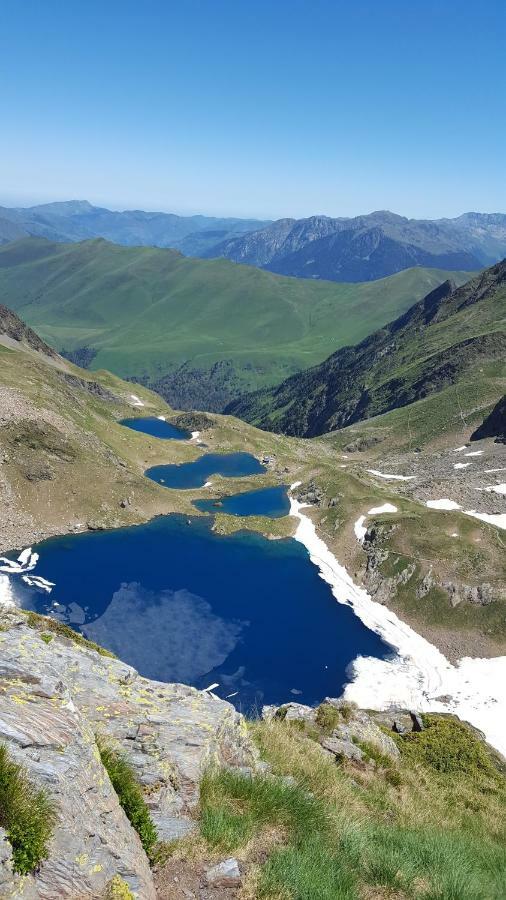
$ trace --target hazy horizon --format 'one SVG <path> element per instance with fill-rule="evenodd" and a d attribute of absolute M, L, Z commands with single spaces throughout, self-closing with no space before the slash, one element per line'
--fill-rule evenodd
<path fill-rule="evenodd" d="M 380 212 L 388 212 L 407 219 L 422 220 L 453 219 L 469 213 L 506 215 L 501 209 L 492 209 L 488 210 L 467 208 L 462 210 L 454 215 L 444 215 L 435 217 L 410 215 L 391 208 L 363 210 L 349 216 L 340 213 L 330 214 L 317 211 L 305 216 L 297 216 L 284 213 L 274 216 L 262 216 L 250 215 L 246 212 L 241 215 L 229 213 L 220 213 L 198 209 L 190 211 L 179 210 L 174 208 L 155 208 L 150 209 L 139 206 L 128 206 L 124 204 L 117 205 L 105 202 L 93 202 L 87 197 L 71 196 L 57 199 L 53 198 L 29 201 L 9 201 L 0 191 L 0 207 L 26 209 L 58 202 L 88 202 L 93 206 L 116 212 L 140 212 L 173 214 L 184 217 L 198 216 L 224 218 L 255 219 L 261 221 L 269 220 L 274 221 L 281 219 L 301 219 L 314 217 L 343 218 L 353 218 L 357 216 L 365 216 Z"/>

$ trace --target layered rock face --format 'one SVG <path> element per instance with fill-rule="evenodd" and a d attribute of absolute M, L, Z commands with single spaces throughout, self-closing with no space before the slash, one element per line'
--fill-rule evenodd
<path fill-rule="evenodd" d="M 173 840 L 194 829 L 192 814 L 198 800 L 200 776 L 208 764 L 255 766 L 256 756 L 245 730 L 243 719 L 232 706 L 211 694 L 182 685 L 158 683 L 142 678 L 129 666 L 52 632 L 29 627 L 27 616 L 15 609 L 0 606 L 0 742 L 6 745 L 11 759 L 23 765 L 33 783 L 46 789 L 56 804 L 58 818 L 48 857 L 34 875 L 22 879 L 12 872 L 10 844 L 0 832 L 0 896 L 56 900 L 60 898 L 100 898 L 113 878 L 119 876 L 137 899 L 150 900 L 156 896 L 149 864 L 137 835 L 124 814 L 99 755 L 96 740 L 98 734 L 122 752 L 134 768 L 161 841 Z"/>

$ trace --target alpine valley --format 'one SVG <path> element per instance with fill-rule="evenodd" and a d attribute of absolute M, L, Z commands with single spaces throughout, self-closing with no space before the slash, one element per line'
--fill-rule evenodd
<path fill-rule="evenodd" d="M 506 278 L 501 215 L 419 223 L 382 213 L 353 220 L 315 218 L 285 226 L 236 220 L 173 222 L 174 217 L 113 213 L 74 203 L 5 212 L 0 267 L 0 897 L 33 900 L 108 898 L 232 900 L 503 900 L 506 869 L 506 787 L 505 320 Z M 190 249 L 228 257 L 214 260 L 181 255 Z M 265 235 L 286 234 L 273 255 Z M 294 257 L 307 258 L 314 260 L 304 274 Z"/>

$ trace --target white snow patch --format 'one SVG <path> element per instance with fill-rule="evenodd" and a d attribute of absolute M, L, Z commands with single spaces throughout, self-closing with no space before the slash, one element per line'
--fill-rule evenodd
<path fill-rule="evenodd" d="M 375 515 L 385 513 L 394 513 L 398 511 L 396 507 L 390 503 L 386 503 L 382 506 L 378 507 L 374 507 L 368 511 L 368 515 Z"/>
<path fill-rule="evenodd" d="M 366 517 L 365 515 L 361 515 L 354 524 L 354 531 L 358 541 L 362 543 L 364 539 L 367 530 L 364 524 Z"/>
<path fill-rule="evenodd" d="M 466 449 L 467 447 L 467 445 L 463 445 L 459 447 L 454 449 L 453 452 L 460 452 Z"/>
<path fill-rule="evenodd" d="M 11 608 L 15 607 L 15 603 L 10 580 L 8 575 L 0 575 L 0 607 L 6 607 Z"/>
<path fill-rule="evenodd" d="M 331 587 L 333 595 L 339 603 L 350 606 L 365 625 L 383 638 L 392 647 L 393 657 L 383 660 L 360 656 L 352 663 L 349 682 L 344 691 L 344 698 L 357 703 L 360 708 L 385 709 L 392 705 L 423 711 L 451 712 L 483 731 L 488 742 L 501 752 L 506 754 L 506 656 L 487 659 L 462 658 L 456 665 L 450 664 L 440 651 L 403 622 L 387 607 L 373 601 L 364 589 L 358 587 L 319 537 L 312 520 L 301 512 L 305 505 L 290 497 L 290 513 L 300 520 L 294 538 L 304 544 L 309 551 L 310 559 L 318 568 L 321 576 Z"/>
<path fill-rule="evenodd" d="M 454 469 L 464 469 L 471 465 L 471 463 L 456 463 L 458 464 L 454 464 Z"/>
<path fill-rule="evenodd" d="M 166 417 L 162 415 L 158 415 L 160 416 L 157 416 L 157 419 L 162 421 L 166 421 Z"/>
<path fill-rule="evenodd" d="M 340 464 L 339 467 L 344 469 L 348 467 L 347 466 L 346 464 Z"/>
<path fill-rule="evenodd" d="M 503 468 L 499 468 L 484 470 L 485 474 L 490 474 L 503 471 L 506 471 L 506 467 L 501 467 Z"/>
<path fill-rule="evenodd" d="M 475 457 L 483 455 L 484 451 L 483 450 L 480 450 L 471 452 L 465 454 L 466 457 Z"/>
<path fill-rule="evenodd" d="M 204 487 L 210 487 L 212 485 L 212 481 L 206 481 L 203 486 Z"/>
<path fill-rule="evenodd" d="M 190 440 L 194 441 L 198 439 L 200 435 L 200 432 L 198 431 L 192 431 Z"/>
<path fill-rule="evenodd" d="M 135 394 L 131 394 L 130 396 L 132 401 L 133 401 L 132 405 L 139 407 L 144 407 L 144 402 L 140 400 L 140 398 L 136 395 Z"/>
<path fill-rule="evenodd" d="M 506 483 L 500 483 L 502 484 L 488 486 L 484 488 L 485 491 L 490 492 L 494 492 L 502 495 L 506 494 Z"/>
<path fill-rule="evenodd" d="M 290 490 L 293 490 L 300 486 L 301 486 L 302 482 L 301 481 L 297 481 L 290 485 Z"/>
<path fill-rule="evenodd" d="M 430 500 L 425 503 L 428 508 L 442 510 L 460 510 L 461 508 L 459 504 L 454 501 L 447 498 L 436 500 Z"/>
<path fill-rule="evenodd" d="M 395 474 L 385 474 L 373 469 L 367 469 L 367 473 L 368 472 L 378 477 L 389 480 L 402 480 L 400 481 L 414 480 L 417 476 L 406 476 Z"/>
<path fill-rule="evenodd" d="M 500 528 L 501 529 L 506 530 L 506 513 L 498 514 L 492 514 L 482 513 L 472 510 L 470 511 L 464 511 L 466 515 L 470 516 Z"/>

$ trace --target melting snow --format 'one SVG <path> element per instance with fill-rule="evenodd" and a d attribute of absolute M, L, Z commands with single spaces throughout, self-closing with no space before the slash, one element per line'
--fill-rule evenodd
<path fill-rule="evenodd" d="M 361 515 L 354 524 L 354 531 L 357 538 L 359 542 L 363 542 L 367 530 L 364 524 L 366 519 L 366 515 Z"/>
<path fill-rule="evenodd" d="M 484 488 L 485 491 L 490 492 L 494 492 L 500 494 L 506 494 L 506 483 L 500 483 L 502 484 L 488 486 Z"/>
<path fill-rule="evenodd" d="M 466 449 L 467 445 L 463 445 L 459 447 L 454 449 L 453 452 L 461 452 L 461 451 Z"/>
<path fill-rule="evenodd" d="M 372 600 L 365 590 L 355 585 L 351 577 L 318 536 L 314 524 L 309 517 L 301 513 L 305 505 L 290 497 L 290 513 L 300 520 L 294 538 L 304 544 L 309 552 L 311 561 L 318 567 L 321 576 L 330 586 L 337 602 L 350 606 L 365 625 L 383 638 L 392 648 L 394 656 L 384 660 L 360 656 L 350 666 L 350 683 L 345 687 L 344 698 L 356 702 L 360 708 L 385 709 L 392 705 L 423 711 L 451 712 L 484 732 L 486 739 L 502 753 L 506 753 L 506 656 L 487 659 L 462 658 L 456 665 L 450 664 L 440 651 L 403 622 L 387 607 Z"/>
<path fill-rule="evenodd" d="M 466 515 L 476 518 L 485 522 L 496 526 L 502 529 L 506 529 L 506 513 L 499 514 L 495 514 L 479 513 L 475 511 L 464 511 Z"/>
<path fill-rule="evenodd" d="M 396 507 L 390 503 L 386 503 L 382 506 L 378 507 L 374 507 L 368 511 L 368 515 L 375 515 L 385 513 L 394 513 L 398 511 Z"/>
<path fill-rule="evenodd" d="M 138 396 L 134 394 L 131 394 L 130 396 L 134 406 L 140 407 L 144 407 L 144 402 L 142 402 Z"/>
<path fill-rule="evenodd" d="M 471 452 L 465 454 L 466 457 L 475 457 L 480 456 L 482 455 L 484 451 L 483 450 L 480 450 Z"/>
<path fill-rule="evenodd" d="M 166 417 L 162 415 L 158 415 L 160 416 L 157 416 L 157 419 L 162 421 L 166 421 Z"/>
<path fill-rule="evenodd" d="M 428 508 L 442 510 L 460 510 L 461 508 L 459 504 L 447 498 L 445 498 L 438 500 L 430 500 L 425 503 Z"/>
<path fill-rule="evenodd" d="M 406 476 L 395 474 L 385 474 L 373 469 L 367 469 L 367 473 L 368 472 L 378 477 L 380 477 L 389 480 L 402 480 L 400 481 L 414 480 L 416 476 Z"/>
<path fill-rule="evenodd" d="M 458 464 L 454 464 L 454 469 L 462 469 L 466 468 L 472 464 L 470 463 L 456 463 Z"/>

